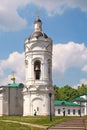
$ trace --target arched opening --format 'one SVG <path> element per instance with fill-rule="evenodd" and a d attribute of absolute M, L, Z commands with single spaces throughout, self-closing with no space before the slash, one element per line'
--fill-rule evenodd
<path fill-rule="evenodd" d="M 42 110 L 43 107 L 42 102 L 43 102 L 42 98 L 34 98 L 32 101 L 32 112 L 33 116 L 36 110 L 36 115 L 41 115 L 42 113 L 43 108 Z"/>
<path fill-rule="evenodd" d="M 35 75 L 35 79 L 38 80 L 40 79 L 41 67 L 41 62 L 38 60 L 34 62 L 34 69 Z"/>

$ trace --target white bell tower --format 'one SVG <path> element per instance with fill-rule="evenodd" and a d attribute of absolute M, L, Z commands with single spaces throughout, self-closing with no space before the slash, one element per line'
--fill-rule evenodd
<path fill-rule="evenodd" d="M 43 32 L 42 31 L 42 21 L 38 18 L 37 18 L 34 23 L 34 31 L 25 42 L 24 46 L 25 50 L 25 59 L 26 77 L 26 86 L 23 91 L 24 100 L 23 113 L 24 116 L 29 115 L 34 115 L 35 110 L 36 112 L 36 114 L 39 115 L 50 115 L 50 109 L 53 116 L 54 112 L 54 91 L 52 85 L 52 42 L 51 38 L 50 38 Z"/>

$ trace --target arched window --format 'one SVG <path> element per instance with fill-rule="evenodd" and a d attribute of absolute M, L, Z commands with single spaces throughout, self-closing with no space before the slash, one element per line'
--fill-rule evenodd
<path fill-rule="evenodd" d="M 34 62 L 34 69 L 35 75 L 35 79 L 38 80 L 40 79 L 41 67 L 41 62 L 38 60 Z"/>

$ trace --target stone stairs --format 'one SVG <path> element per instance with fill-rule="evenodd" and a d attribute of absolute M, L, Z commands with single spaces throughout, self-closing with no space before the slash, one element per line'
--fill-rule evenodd
<path fill-rule="evenodd" d="M 87 130 L 86 127 L 85 123 L 85 119 L 83 118 L 75 118 L 73 119 L 68 119 L 68 120 L 63 122 L 59 124 L 57 124 L 54 126 L 53 126 L 47 130 Z"/>

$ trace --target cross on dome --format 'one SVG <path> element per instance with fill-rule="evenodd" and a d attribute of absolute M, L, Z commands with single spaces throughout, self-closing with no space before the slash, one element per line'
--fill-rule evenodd
<path fill-rule="evenodd" d="M 15 83 L 15 79 L 14 72 L 13 70 L 12 73 L 11 79 L 13 82 L 14 83 Z"/>
<path fill-rule="evenodd" d="M 36 18 L 39 19 L 40 15 L 40 11 L 38 10 L 36 13 Z"/>

